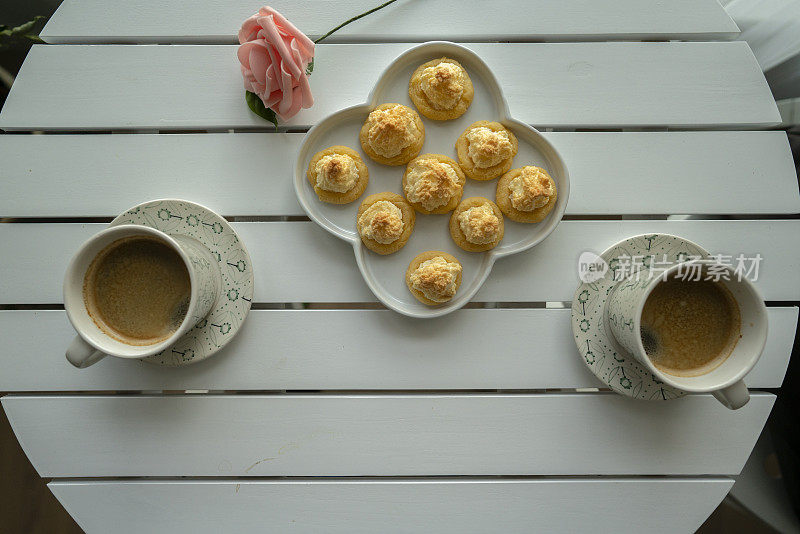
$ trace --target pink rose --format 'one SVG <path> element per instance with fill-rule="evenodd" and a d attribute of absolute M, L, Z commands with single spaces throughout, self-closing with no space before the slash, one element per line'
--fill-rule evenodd
<path fill-rule="evenodd" d="M 314 103 L 305 69 L 314 55 L 314 43 L 278 12 L 267 5 L 244 22 L 238 34 L 240 44 L 237 53 L 241 66 L 245 89 L 258 95 L 265 107 L 270 108 L 283 120 L 291 118 L 302 108 L 310 108 Z"/>

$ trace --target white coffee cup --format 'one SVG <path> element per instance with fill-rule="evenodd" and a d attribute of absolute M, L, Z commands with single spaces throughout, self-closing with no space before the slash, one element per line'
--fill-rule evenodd
<path fill-rule="evenodd" d="M 742 378 L 754 367 L 764 349 L 767 335 L 767 314 L 763 299 L 755 287 L 748 279 L 737 274 L 731 266 L 717 263 L 711 260 L 698 259 L 674 265 L 658 276 L 650 276 L 650 271 L 642 271 L 618 283 L 611 291 L 604 311 L 606 326 L 618 344 L 644 365 L 657 379 L 670 386 L 688 392 L 711 392 L 722 404 L 731 409 L 738 409 L 749 401 L 749 393 Z M 699 264 L 697 268 L 706 272 L 712 264 L 714 272 L 720 273 L 720 279 L 716 282 L 724 285 L 731 293 L 739 308 L 741 319 L 741 336 L 730 355 L 720 365 L 709 372 L 698 376 L 677 376 L 666 373 L 657 368 L 646 354 L 641 338 L 641 317 L 645 302 L 655 288 L 666 279 L 680 272 L 690 272 L 693 264 Z"/>
<path fill-rule="evenodd" d="M 63 287 L 65 308 L 70 321 L 78 333 L 66 351 L 67 361 L 79 368 L 88 367 L 108 355 L 124 358 L 142 358 L 158 353 L 172 345 L 209 313 L 219 294 L 221 285 L 221 277 L 218 264 L 206 247 L 191 237 L 167 234 L 155 229 L 138 225 L 121 225 L 108 228 L 98 233 L 83 244 L 72 258 L 66 271 Z M 83 292 L 84 280 L 87 270 L 96 256 L 107 246 L 120 239 L 134 236 L 154 237 L 166 244 L 180 256 L 187 268 L 190 281 L 190 299 L 186 315 L 177 330 L 167 339 L 156 344 L 136 346 L 124 343 L 108 335 L 95 324 L 86 307 Z"/>

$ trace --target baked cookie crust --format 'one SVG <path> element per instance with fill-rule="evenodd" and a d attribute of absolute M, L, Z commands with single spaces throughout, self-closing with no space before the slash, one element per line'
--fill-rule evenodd
<path fill-rule="evenodd" d="M 550 198 L 548 203 L 529 212 L 517 210 L 511 203 L 509 186 L 512 180 L 522 174 L 522 168 L 518 168 L 510 171 L 505 174 L 498 180 L 496 192 L 496 204 L 504 214 L 511 220 L 522 223 L 537 223 L 543 220 L 554 208 L 558 197 L 558 191 L 555 183 L 550 175 L 545 170 L 540 168 L 550 181 L 553 186 L 554 193 Z"/>
<path fill-rule="evenodd" d="M 401 196 L 397 194 L 389 192 L 383 192 L 367 196 L 362 202 L 358 210 L 356 217 L 356 226 L 363 244 L 372 251 L 382 255 L 388 255 L 396 252 L 405 246 L 409 239 L 413 231 L 415 225 L 416 213 L 410 204 Z M 384 244 L 362 235 L 362 228 L 358 225 L 358 221 L 362 214 L 374 204 L 383 200 L 390 202 L 399 208 L 402 214 L 403 230 L 399 238 L 391 243 Z"/>
<path fill-rule="evenodd" d="M 424 304 L 431 306 L 437 306 L 449 302 L 452 298 L 445 302 L 438 302 L 430 300 L 421 292 L 413 288 L 411 282 L 411 274 L 424 262 L 432 259 L 438 256 L 442 257 L 449 262 L 454 262 L 461 265 L 459 261 L 453 256 L 445 252 L 432 250 L 420 253 L 416 257 L 412 259 L 406 272 L 406 283 L 410 291 L 414 296 L 418 300 Z M 456 278 L 456 295 L 462 280 L 462 274 L 460 271 Z"/>
<path fill-rule="evenodd" d="M 464 173 L 458 164 L 453 159 L 441 154 L 423 154 L 409 162 L 402 180 L 402 188 L 407 201 L 415 210 L 422 214 L 444 214 L 449 212 L 456 208 L 460 201 L 463 194 L 463 188 L 466 182 L 466 178 Z M 435 159 L 440 162 L 450 165 L 459 177 L 459 185 L 457 193 L 452 197 L 448 203 L 433 210 L 426 210 L 420 203 L 409 201 L 406 194 L 407 178 L 409 173 L 409 169 L 415 161 L 422 159 Z"/>
<path fill-rule="evenodd" d="M 333 204 L 346 204 L 352 202 L 361 196 L 367 187 L 369 179 L 369 173 L 367 168 L 359 154 L 349 147 L 339 145 L 335 145 L 316 153 L 310 161 L 307 171 L 307 177 L 319 199 L 321 201 Z M 347 155 L 354 159 L 358 172 L 359 177 L 357 182 L 350 190 L 343 192 L 330 191 L 319 188 L 316 184 L 316 176 L 315 167 L 318 162 L 325 156 L 334 154 Z"/>
<path fill-rule="evenodd" d="M 460 202 L 450 217 L 449 227 L 451 236 L 454 242 L 462 249 L 471 252 L 482 252 L 490 250 L 496 247 L 504 237 L 504 225 L 503 214 L 499 207 L 492 201 L 484 197 L 469 197 Z M 491 243 L 481 244 L 476 244 L 468 241 L 466 236 L 462 230 L 458 219 L 459 215 L 471 208 L 481 206 L 485 204 L 490 205 L 494 214 L 498 217 L 500 223 L 498 235 Z"/>
<path fill-rule="evenodd" d="M 359 133 L 359 138 L 363 151 L 373 160 L 384 165 L 397 166 L 406 164 L 416 156 L 420 151 L 424 143 L 425 137 L 425 129 L 422 121 L 417 112 L 407 106 L 395 103 L 387 103 L 379 106 L 372 111 L 387 109 L 399 105 L 406 109 L 411 114 L 413 114 L 412 118 L 420 133 L 414 141 L 397 155 L 390 158 L 385 157 L 375 152 L 369 143 L 369 134 L 370 126 L 368 117 L 365 121 Z"/>
<path fill-rule="evenodd" d="M 460 165 L 466 175 L 470 178 L 481 181 L 491 180 L 509 171 L 513 163 L 513 159 L 516 155 L 518 151 L 518 141 L 515 135 L 498 122 L 488 121 L 477 121 L 466 128 L 458 138 L 455 145 Z M 484 127 L 496 132 L 506 131 L 512 146 L 512 156 L 509 158 L 493 166 L 485 168 L 476 167 L 468 153 L 469 143 L 467 139 L 467 135 L 471 130 L 480 127 Z"/>
<path fill-rule="evenodd" d="M 450 120 L 457 118 L 464 114 L 471 104 L 474 96 L 474 88 L 468 73 L 464 67 L 457 61 L 448 57 L 443 57 L 425 63 L 419 66 L 412 75 L 409 82 L 409 96 L 419 112 L 423 115 L 430 119 L 439 121 Z M 422 73 L 426 68 L 433 67 L 444 62 L 451 63 L 458 66 L 462 71 L 464 78 L 463 91 L 460 99 L 452 109 L 438 109 L 432 105 L 422 88 Z"/>

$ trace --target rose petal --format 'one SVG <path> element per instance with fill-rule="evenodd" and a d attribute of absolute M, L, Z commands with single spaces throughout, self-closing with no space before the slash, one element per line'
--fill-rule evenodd
<path fill-rule="evenodd" d="M 259 22 L 267 35 L 267 40 L 281 57 L 292 76 L 299 77 L 300 73 L 300 69 L 294 63 L 290 51 L 279 34 L 277 27 L 272 16 L 260 18 Z"/>
<path fill-rule="evenodd" d="M 281 14 L 269 6 L 266 6 L 259 11 L 259 13 L 264 12 L 272 15 L 278 24 L 287 30 L 287 33 L 293 35 L 298 41 L 299 45 L 304 51 L 304 56 L 313 57 L 315 45 L 310 39 Z"/>
<path fill-rule="evenodd" d="M 249 58 L 249 67 L 257 81 L 261 84 L 266 85 L 266 73 L 271 63 L 271 60 L 267 49 L 262 47 L 252 47 Z"/>

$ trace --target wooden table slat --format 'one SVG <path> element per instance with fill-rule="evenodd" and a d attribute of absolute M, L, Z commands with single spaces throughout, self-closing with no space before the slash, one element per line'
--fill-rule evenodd
<path fill-rule="evenodd" d="M 766 299 L 774 301 L 800 300 L 800 249 L 794 246 L 800 227 L 800 220 L 704 220 L 584 221 L 563 221 L 545 241 L 530 250 L 498 261 L 481 289 L 474 298 L 475 302 L 524 302 L 571 301 L 579 281 L 577 274 L 577 258 L 584 251 L 600 252 L 626 237 L 648 233 L 668 233 L 678 235 L 700 244 L 713 253 L 749 257 L 761 254 L 756 285 Z M 255 281 L 254 303 L 307 302 L 375 302 L 375 298 L 364 282 L 357 268 L 351 246 L 310 222 L 269 222 L 265 223 L 233 223 L 234 227 L 248 247 L 254 265 Z M 57 304 L 62 302 L 63 268 L 82 242 L 107 225 L 98 223 L 13 223 L 0 225 L 0 248 L 6 252 L 0 258 L 0 298 L 4 304 Z M 412 237 L 408 245 L 398 253 L 408 255 L 409 261 L 416 253 Z M 465 253 L 451 244 L 442 249 L 458 256 Z M 324 258 L 324 270 L 320 266 L 320 258 Z"/>
<path fill-rule="evenodd" d="M 121 135 L 0 135 L 0 217 L 72 217 L 113 216 L 148 198 L 187 198 L 210 207 L 227 216 L 305 215 L 296 200 L 292 182 L 294 157 L 305 134 L 228 133 L 223 134 Z M 570 172 L 571 190 L 567 213 L 571 215 L 604 214 L 766 214 L 800 212 L 800 199 L 795 168 L 786 134 L 779 131 L 711 132 L 549 132 L 543 134 L 560 152 Z M 398 168 L 398 181 L 383 188 L 398 190 L 402 168 Z M 440 146 L 436 153 L 450 153 Z"/>
<path fill-rule="evenodd" d="M 435 2 L 399 2 L 350 25 L 328 38 L 327 42 L 466 40 L 608 40 L 612 39 L 691 40 L 730 39 L 738 35 L 738 28 L 716 0 L 564 0 L 557 2 L 542 0 L 526 2 L 524 9 L 529 16 L 508 16 L 521 8 L 516 0 L 498 0 L 489 4 L 476 0 L 445 0 Z M 65 0 L 42 31 L 41 38 L 50 43 L 215 43 L 234 44 L 242 21 L 254 13 L 260 4 L 241 0 L 175 0 L 168 2 L 153 0 L 133 0 L 122 6 L 100 0 Z M 349 0 L 302 2 L 273 0 L 269 3 L 312 38 L 317 38 L 342 22 L 379 4 L 378 0 Z"/>
<path fill-rule="evenodd" d="M 28 458 L 42 477 L 157 476 L 405 476 L 428 475 L 677 475 L 739 474 L 774 404 L 774 394 L 754 393 L 748 405 L 731 412 L 710 395 L 692 395 L 673 402 L 637 401 L 614 394 L 555 394 L 531 395 L 340 395 L 37 396 L 5 396 L 1 402 Z"/>
<path fill-rule="evenodd" d="M 168 532 L 172 534 L 216 534 L 220 532 L 243 532 L 356 534 L 429 532 L 434 524 L 437 534 L 464 534 L 494 532 L 614 532 L 620 534 L 694 532 L 730 489 L 734 480 L 723 478 L 666 480 L 622 479 L 450 480 L 344 480 L 258 481 L 238 480 L 204 481 L 143 481 L 105 482 L 53 481 L 48 486 L 85 532 L 129 534 Z"/>
<path fill-rule="evenodd" d="M 689 43 L 480 43 L 467 45 L 488 63 L 503 87 L 513 117 L 540 127 L 763 127 L 780 123 L 777 107 L 754 56 L 745 42 Z M 0 115 L 0 128 L 7 130 L 242 129 L 271 126 L 247 109 L 235 46 L 48 46 L 40 45 L 32 47 Z M 309 127 L 339 109 L 364 102 L 382 70 L 410 44 L 387 44 L 319 45 L 311 84 L 316 103 L 284 124 L 289 127 Z"/>
<path fill-rule="evenodd" d="M 74 369 L 62 355 L 75 333 L 62 310 L 0 311 L 0 332 L 7 342 L 0 356 L 0 391 L 182 390 L 401 390 L 538 389 L 604 387 L 583 364 L 573 344 L 569 309 L 466 309 L 425 324 L 386 310 L 253 310 L 238 337 L 219 354 L 204 362 L 168 371 L 139 361 L 110 358 L 86 370 Z M 770 307 L 767 345 L 761 359 L 745 380 L 750 388 L 780 388 L 786 371 L 797 326 L 798 307 Z"/>

